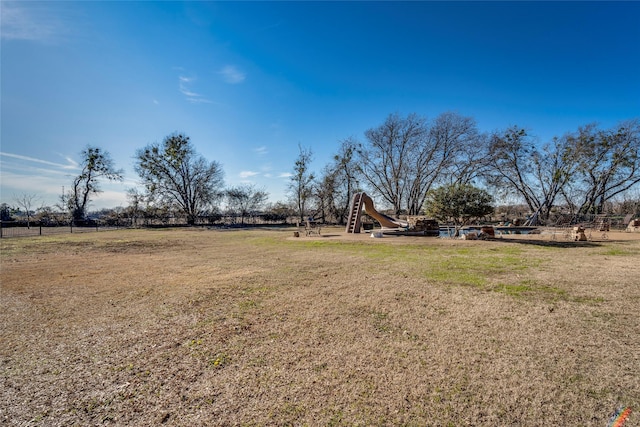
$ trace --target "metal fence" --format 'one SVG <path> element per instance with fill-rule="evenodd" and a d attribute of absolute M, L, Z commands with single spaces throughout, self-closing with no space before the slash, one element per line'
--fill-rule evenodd
<path fill-rule="evenodd" d="M 126 228 L 121 226 L 76 226 L 72 225 L 56 226 L 30 225 L 32 226 L 6 226 L 6 224 L 0 224 L 0 238 L 40 236 L 75 233 L 82 233 L 104 231 Z"/>
<path fill-rule="evenodd" d="M 120 221 L 96 222 L 90 225 L 56 224 L 42 224 L 33 221 L 28 227 L 25 222 L 7 221 L 0 221 L 0 238 L 40 236 L 75 233 L 83 233 L 132 228 L 160 228 L 183 227 L 207 227 L 220 228 L 249 227 L 271 225 L 288 225 L 295 224 L 295 221 L 266 221 L 261 218 L 248 218 L 243 222 L 238 218 L 226 216 L 220 218 L 216 221 L 199 220 L 195 225 L 189 225 L 184 218 L 176 217 L 159 220 L 142 219 L 135 222 L 125 219 Z"/>

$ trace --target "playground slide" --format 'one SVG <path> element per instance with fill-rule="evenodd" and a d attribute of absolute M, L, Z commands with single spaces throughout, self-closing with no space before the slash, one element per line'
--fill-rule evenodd
<path fill-rule="evenodd" d="M 392 218 L 388 216 L 381 213 L 377 212 L 374 206 L 373 201 L 366 193 L 362 193 L 362 202 L 364 206 L 366 213 L 378 221 L 383 228 L 404 228 L 408 227 L 408 223 L 404 221 Z"/>

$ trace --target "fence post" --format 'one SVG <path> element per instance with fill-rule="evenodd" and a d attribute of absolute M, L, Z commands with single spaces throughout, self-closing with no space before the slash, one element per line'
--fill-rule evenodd
<path fill-rule="evenodd" d="M 39 235 L 42 236 L 42 226 L 40 223 L 39 230 Z"/>
<path fill-rule="evenodd" d="M 73 222 L 70 222 L 70 233 L 73 233 Z"/>

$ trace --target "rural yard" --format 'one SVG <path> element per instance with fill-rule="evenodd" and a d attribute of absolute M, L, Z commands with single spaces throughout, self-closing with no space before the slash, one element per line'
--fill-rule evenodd
<path fill-rule="evenodd" d="M 597 232 L 589 242 L 577 242 L 541 235 L 512 235 L 481 242 L 424 237 L 389 237 L 374 239 L 367 234 L 347 235 L 342 228 L 326 228 L 320 236 L 293 238 L 293 229 L 218 230 L 199 229 L 125 230 L 1 240 L 0 349 L 0 425 L 11 426 L 165 425 L 178 426 L 346 425 L 351 426 L 605 426 L 616 409 L 633 408 L 625 427 L 640 426 L 640 233 L 611 232 L 605 240 Z"/>

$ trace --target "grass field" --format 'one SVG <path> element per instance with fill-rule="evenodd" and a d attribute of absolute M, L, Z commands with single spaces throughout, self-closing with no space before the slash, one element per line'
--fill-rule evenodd
<path fill-rule="evenodd" d="M 514 236 L 488 241 L 463 241 L 432 238 L 347 236 L 340 230 L 323 229 L 324 237 L 293 238 L 291 230 L 259 230 L 229 231 L 180 229 L 172 230 L 125 230 L 86 234 L 1 240 L 0 424 L 10 426 L 162 425 L 199 426 L 255 425 L 562 426 L 605 426 L 613 411 L 622 406 L 634 409 L 625 426 L 640 426 L 640 236 L 612 232 L 607 240 L 584 242 L 551 241 L 535 236 Z"/>

